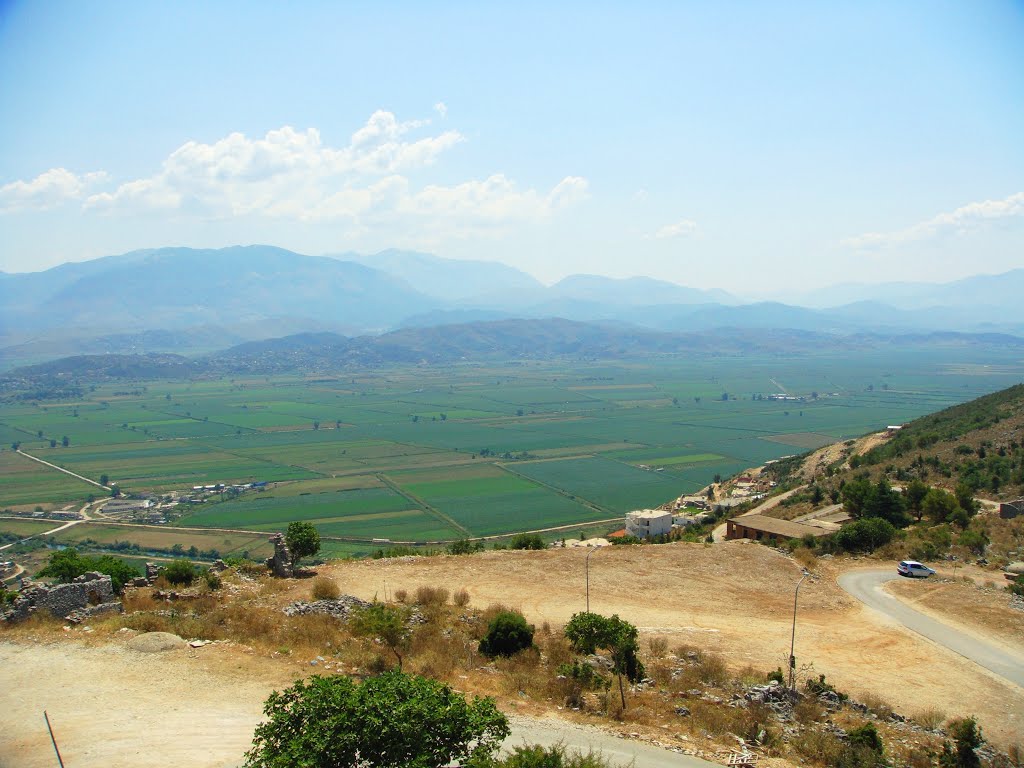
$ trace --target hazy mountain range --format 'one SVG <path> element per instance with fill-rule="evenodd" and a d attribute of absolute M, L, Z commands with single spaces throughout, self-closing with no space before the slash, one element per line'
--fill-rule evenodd
<path fill-rule="evenodd" d="M 180 248 L 151 249 L 64 265 L 38 273 L 0 273 L 0 368 L 76 354 L 175 352 L 193 355 L 223 349 L 242 342 L 313 332 L 327 332 L 352 337 L 398 330 L 523 318 L 559 318 L 639 330 L 692 333 L 725 328 L 805 331 L 836 335 L 872 333 L 899 334 L 938 331 L 1024 333 L 1024 268 L 995 276 L 977 276 L 947 284 L 897 283 L 874 285 L 850 283 L 795 296 L 799 303 L 746 302 L 721 290 L 705 291 L 645 277 L 622 279 L 576 274 L 548 287 L 520 270 L 496 262 L 451 260 L 423 253 L 391 250 L 372 255 L 306 256 L 275 247 L 258 245 L 211 250 Z"/>

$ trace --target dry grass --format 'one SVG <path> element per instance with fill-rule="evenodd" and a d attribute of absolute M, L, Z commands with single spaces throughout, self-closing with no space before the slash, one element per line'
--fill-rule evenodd
<path fill-rule="evenodd" d="M 415 597 L 415 603 L 422 606 L 442 606 L 446 604 L 450 594 L 448 589 L 443 587 L 429 586 L 421 586 L 416 588 Z"/>
<path fill-rule="evenodd" d="M 453 602 L 456 607 L 464 607 L 468 605 L 470 601 L 470 594 L 465 588 L 461 588 L 455 592 L 453 596 Z"/>
<path fill-rule="evenodd" d="M 933 731 L 941 727 L 946 719 L 946 713 L 937 709 L 927 709 L 915 714 L 912 718 L 916 723 L 927 730 Z"/>
<path fill-rule="evenodd" d="M 651 655 L 654 659 L 662 659 L 666 655 L 668 648 L 668 640 L 663 637 L 649 637 L 648 644 Z"/>
<path fill-rule="evenodd" d="M 865 693 L 858 697 L 860 702 L 867 706 L 871 712 L 883 720 L 887 719 L 893 714 L 893 710 L 890 704 L 879 696 L 872 693 Z"/>
<path fill-rule="evenodd" d="M 393 593 L 394 599 L 398 602 L 403 604 L 407 602 L 408 596 L 408 590 L 402 588 L 396 589 Z"/>
<path fill-rule="evenodd" d="M 804 759 L 812 762 L 827 765 L 835 765 L 844 747 L 844 743 L 831 733 L 808 729 L 790 739 L 790 745 L 797 754 Z"/>
<path fill-rule="evenodd" d="M 341 595 L 340 588 L 334 580 L 324 576 L 317 576 L 313 581 L 311 591 L 312 600 L 335 600 Z"/>

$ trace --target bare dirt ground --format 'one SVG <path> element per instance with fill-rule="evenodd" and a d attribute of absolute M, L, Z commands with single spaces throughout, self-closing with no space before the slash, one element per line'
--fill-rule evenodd
<path fill-rule="evenodd" d="M 224 644 L 144 655 L 127 648 L 128 633 L 99 639 L 75 630 L 54 643 L 53 637 L 10 631 L 0 637 L 0 688 L 7 694 L 0 715 L 0 767 L 54 765 L 41 713 L 48 709 L 67 764 L 79 768 L 123 764 L 139 766 L 238 766 L 268 692 L 314 671 L 307 659 L 271 659 L 236 645 Z M 639 626 L 645 648 L 647 636 L 666 636 L 670 649 L 684 644 L 721 652 L 735 669 L 749 665 L 764 670 L 786 665 L 798 565 L 769 548 L 744 541 L 715 545 L 676 545 L 602 548 L 590 557 L 590 602 L 592 611 L 619 615 Z M 1024 727 L 1024 691 L 862 607 L 838 587 L 836 563 L 823 559 L 815 569 L 819 578 L 804 582 L 799 597 L 796 654 L 802 678 L 824 673 L 837 687 L 858 699 L 874 693 L 908 716 L 933 708 L 948 715 L 976 715 L 990 740 L 1004 746 L 1019 740 Z M 336 579 L 343 592 L 370 599 L 425 585 L 469 589 L 474 607 L 500 603 L 522 609 L 532 623 L 560 625 L 585 607 L 584 552 L 570 549 L 535 552 L 491 552 L 468 556 L 342 562 L 320 567 L 320 573 Z M 282 603 L 309 598 L 310 581 L 294 581 L 276 597 Z M 941 591 L 929 598 L 925 591 L 933 586 L 922 581 L 899 585 L 898 589 L 919 589 L 918 602 L 942 604 Z"/>
<path fill-rule="evenodd" d="M 672 648 L 681 644 L 695 645 L 723 653 L 734 667 L 749 665 L 766 670 L 786 665 L 789 649 L 794 590 L 801 571 L 796 563 L 771 549 L 747 541 L 721 544 L 605 548 L 590 557 L 590 610 L 619 615 L 637 625 L 643 635 L 664 635 Z M 796 651 L 798 666 L 813 664 L 802 676 L 822 674 L 854 697 L 871 694 L 889 701 L 898 711 L 910 715 L 934 708 L 952 716 L 976 715 L 990 738 L 1009 744 L 1024 728 L 1024 690 L 1002 681 L 960 657 L 862 607 L 836 584 L 837 567 L 824 559 L 816 569 L 821 577 L 800 587 Z M 469 557 L 418 558 L 340 563 L 322 571 L 339 580 L 342 590 L 368 599 L 423 585 L 468 589 L 476 607 L 499 602 L 522 610 L 531 622 L 560 625 L 585 607 L 584 553 L 571 551 L 485 553 Z M 296 586 L 294 596 L 298 598 L 306 587 Z"/>

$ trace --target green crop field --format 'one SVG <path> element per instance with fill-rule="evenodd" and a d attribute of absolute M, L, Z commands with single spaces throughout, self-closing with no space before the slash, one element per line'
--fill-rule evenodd
<path fill-rule="evenodd" d="M 161 494 L 201 485 L 266 482 L 269 487 L 186 507 L 170 527 L 117 529 L 117 536 L 184 543 L 197 536 L 208 543 L 231 534 L 177 530 L 174 526 L 283 530 L 292 519 L 313 521 L 335 552 L 365 551 L 372 539 L 430 542 L 591 523 L 699 490 L 713 478 L 817 446 L 884 428 L 1020 382 L 1024 365 L 1013 353 L 953 346 L 947 348 L 828 352 L 791 358 L 758 356 L 578 363 L 540 362 L 436 368 L 392 368 L 312 378 L 285 376 L 192 381 L 100 382 L 75 402 L 0 403 L 0 508 L 81 503 L 101 489 L 14 453 L 11 445 L 93 480 L 106 475 L 125 491 Z M 103 525 L 69 528 L 71 541 Z M 244 547 L 263 547 L 263 533 Z"/>

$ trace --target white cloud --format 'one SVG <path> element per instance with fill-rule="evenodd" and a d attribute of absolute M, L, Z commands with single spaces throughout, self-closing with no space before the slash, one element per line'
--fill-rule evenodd
<path fill-rule="evenodd" d="M 587 197 L 587 180 L 576 176 L 566 176 L 548 192 L 521 187 L 501 173 L 448 186 L 428 184 L 417 189 L 406 174 L 430 167 L 446 152 L 465 139 L 459 132 L 451 130 L 413 139 L 409 134 L 429 125 L 429 121 L 399 122 L 391 112 L 377 111 L 340 149 L 325 145 L 317 129 L 302 131 L 286 126 L 253 140 L 237 132 L 211 144 L 188 142 L 172 153 L 153 176 L 124 183 L 112 191 L 94 194 L 85 201 L 86 208 L 111 212 L 147 210 L 177 211 L 218 218 L 250 215 L 304 221 L 342 220 L 360 232 L 373 225 L 399 226 L 403 224 L 454 235 L 492 231 L 501 223 L 540 219 Z"/>
<path fill-rule="evenodd" d="M 977 230 L 993 220 L 1024 216 L 1024 192 L 1020 192 L 1001 200 L 989 200 L 970 203 L 951 212 L 942 213 L 932 218 L 902 230 L 886 233 L 867 233 L 842 241 L 842 245 L 858 249 L 870 249 L 890 247 L 906 243 L 927 240 L 945 236 L 961 236 Z"/>
<path fill-rule="evenodd" d="M 433 109 L 439 114 L 441 118 L 445 118 L 448 110 L 447 106 L 444 102 L 440 102 L 435 103 Z"/>
<path fill-rule="evenodd" d="M 669 239 L 692 235 L 697 231 L 697 223 L 689 219 L 684 219 L 678 222 L 664 226 L 657 230 L 654 234 L 648 237 L 655 239 Z"/>
<path fill-rule="evenodd" d="M 172 152 L 154 174 L 126 181 L 103 192 L 86 188 L 107 178 L 103 173 L 78 177 L 62 168 L 50 171 L 31 182 L 13 182 L 0 190 L 5 208 L 43 207 L 65 200 L 82 199 L 84 209 L 95 212 L 135 215 L 146 212 L 214 220 L 253 216 L 279 221 L 342 222 L 347 233 L 365 233 L 375 228 L 398 236 L 403 230 L 442 238 L 501 232 L 504 225 L 542 219 L 587 197 L 587 179 L 568 175 L 548 191 L 523 187 L 501 173 L 442 186 L 419 179 L 465 137 L 456 130 L 430 131 L 430 120 L 400 122 L 393 113 L 378 110 L 340 148 L 326 144 L 317 129 L 298 130 L 288 125 L 255 139 L 237 132 L 210 143 L 189 141 Z M 434 108 L 442 116 L 447 110 L 441 102 Z"/>
<path fill-rule="evenodd" d="M 81 199 L 89 188 L 106 180 L 108 176 L 102 172 L 94 172 L 78 175 L 64 168 L 54 168 L 43 173 L 30 181 L 17 180 L 0 187 L 0 212 L 13 212 L 27 210 L 44 210 L 58 206 L 66 202 Z"/>

